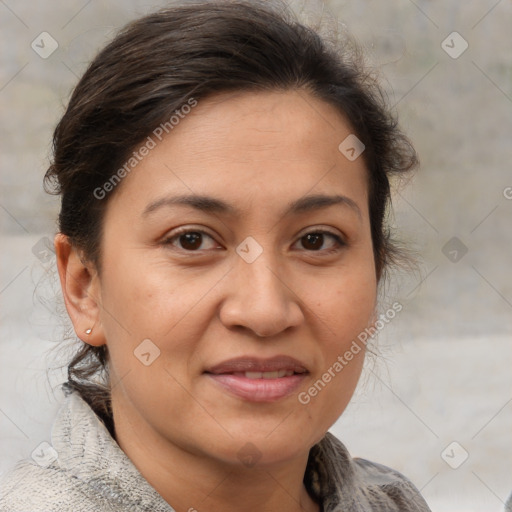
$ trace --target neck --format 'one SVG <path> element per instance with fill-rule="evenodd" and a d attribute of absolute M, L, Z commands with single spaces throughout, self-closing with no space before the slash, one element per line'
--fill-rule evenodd
<path fill-rule="evenodd" d="M 320 512 L 320 507 L 307 492 L 303 482 L 309 451 L 291 460 L 263 468 L 247 466 L 215 460 L 171 443 L 153 430 L 144 422 L 124 421 L 122 415 L 117 415 L 114 407 L 116 441 L 142 475 L 173 508 L 177 512 L 238 512 L 242 510 L 249 512 L 265 510 L 278 510 L 282 512 Z"/>

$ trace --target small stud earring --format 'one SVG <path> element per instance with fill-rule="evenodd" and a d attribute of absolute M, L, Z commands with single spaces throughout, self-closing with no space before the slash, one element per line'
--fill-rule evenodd
<path fill-rule="evenodd" d="M 92 329 L 90 328 L 86 330 L 85 333 L 85 334 L 90 335 L 92 331 Z"/>

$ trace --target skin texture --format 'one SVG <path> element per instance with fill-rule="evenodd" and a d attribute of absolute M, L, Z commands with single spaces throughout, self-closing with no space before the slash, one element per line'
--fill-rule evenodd
<path fill-rule="evenodd" d="M 364 349 L 306 405 L 299 402 L 297 393 L 308 389 L 347 350 L 358 334 L 371 324 L 374 317 L 377 284 L 368 210 L 367 172 L 362 157 L 350 162 L 337 148 L 352 130 L 338 110 L 302 90 L 297 91 L 225 93 L 202 100 L 125 178 L 110 197 L 104 221 L 101 277 L 90 263 L 84 262 L 62 234 L 55 238 L 60 277 L 67 308 L 78 336 L 92 345 L 108 344 L 116 440 L 142 474 L 178 512 L 191 509 L 215 511 L 320 510 L 302 485 L 308 453 L 343 412 L 353 394 L 362 369 Z M 231 358 L 246 355 L 265 358 L 280 355 L 296 357 L 310 372 L 296 392 L 275 402 L 251 402 L 230 394 L 204 373 L 208 367 Z M 186 206 L 163 206 L 144 216 L 143 211 L 155 200 L 181 194 L 202 194 L 218 198 L 241 210 L 241 215 L 205 212 Z M 290 202 L 313 194 L 342 195 L 352 199 L 359 211 L 343 203 L 292 215 L 282 214 Z M 264 251 L 253 263 L 247 263 L 235 250 L 250 235 Z M 161 352 L 148 367 L 133 354 L 143 339 L 150 339 Z M 242 463 L 238 452 L 249 442 L 260 460 L 251 467 Z M 342 247 L 329 235 L 309 245 L 304 235 L 328 229 L 346 242 Z M 208 233 L 193 244 L 174 234 L 181 227 Z M 89 337 L 83 332 L 94 325 Z"/>

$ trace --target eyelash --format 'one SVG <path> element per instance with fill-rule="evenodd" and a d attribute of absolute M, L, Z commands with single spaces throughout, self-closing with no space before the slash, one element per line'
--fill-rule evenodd
<path fill-rule="evenodd" d="M 323 235 L 327 235 L 335 240 L 335 247 L 327 250 L 310 250 L 304 249 L 306 252 L 324 254 L 328 255 L 338 251 L 348 245 L 340 236 L 325 229 L 317 229 L 319 230 L 314 230 L 304 233 L 298 240 L 298 241 L 310 234 Z M 173 245 L 173 240 L 177 239 L 181 236 L 188 233 L 197 233 L 208 237 L 214 240 L 212 236 L 205 231 L 200 229 L 181 228 L 171 236 L 166 238 L 162 241 L 162 245 L 167 246 Z M 197 250 L 189 250 L 181 248 L 176 248 L 177 250 L 186 252 L 187 253 L 199 253 L 204 250 L 199 249 Z"/>

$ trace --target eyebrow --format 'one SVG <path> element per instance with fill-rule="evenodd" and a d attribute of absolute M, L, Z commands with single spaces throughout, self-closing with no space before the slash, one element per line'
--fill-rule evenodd
<path fill-rule="evenodd" d="M 242 211 L 230 204 L 224 201 L 214 197 L 203 195 L 190 194 L 175 196 L 165 197 L 158 199 L 147 206 L 142 213 L 143 217 L 148 216 L 163 207 L 182 206 L 190 207 L 206 213 L 210 213 L 237 216 L 242 216 Z M 326 208 L 335 205 L 342 205 L 347 206 L 357 214 L 360 219 L 362 219 L 362 213 L 355 201 L 348 197 L 341 195 L 329 195 L 317 194 L 302 197 L 291 203 L 287 206 L 282 215 L 287 216 L 297 214 L 305 213 Z"/>

